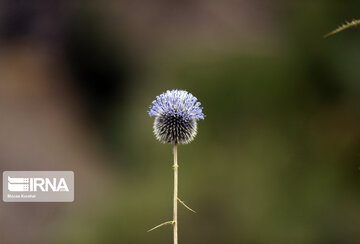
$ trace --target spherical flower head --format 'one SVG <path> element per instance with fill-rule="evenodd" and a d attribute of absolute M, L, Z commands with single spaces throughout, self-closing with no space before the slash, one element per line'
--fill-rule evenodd
<path fill-rule="evenodd" d="M 155 137 L 162 143 L 173 143 L 186 144 L 192 141 L 195 137 L 197 133 L 197 120 L 204 119 L 205 115 L 202 113 L 202 109 L 200 102 L 198 102 L 196 97 L 184 90 L 169 90 L 157 96 L 150 107 L 149 114 L 150 117 L 155 116 L 154 127 L 153 125 Z"/>

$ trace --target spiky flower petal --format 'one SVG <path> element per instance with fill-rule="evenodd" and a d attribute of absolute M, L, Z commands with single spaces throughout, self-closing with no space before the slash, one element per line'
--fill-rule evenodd
<path fill-rule="evenodd" d="M 205 115 L 202 113 L 202 109 L 200 102 L 198 102 L 196 97 L 184 90 L 169 90 L 159 96 L 157 96 L 150 107 L 149 114 L 150 117 L 155 116 L 154 127 L 153 125 L 155 137 L 162 143 L 175 143 L 186 144 L 192 141 L 195 137 L 197 133 L 197 120 L 204 119 Z"/>

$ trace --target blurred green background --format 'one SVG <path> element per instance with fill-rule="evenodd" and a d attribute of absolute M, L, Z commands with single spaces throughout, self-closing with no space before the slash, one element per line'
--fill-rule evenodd
<path fill-rule="evenodd" d="M 164 145 L 156 141 L 152 133 L 153 119 L 147 116 L 148 107 L 156 96 L 169 89 L 184 89 L 194 94 L 202 103 L 207 118 L 199 123 L 199 134 L 193 143 L 179 147 L 179 197 L 198 212 L 194 214 L 179 205 L 179 243 L 360 243 L 360 153 L 360 45 L 360 29 L 350 29 L 324 40 L 322 36 L 345 21 L 360 17 L 360 2 L 347 0 L 291 1 L 199 1 L 130 0 L 54 1 L 43 0 L 25 1 L 3 0 L 0 7 L 0 170 L 74 170 L 76 190 L 74 203 L 0 203 L 0 243 L 119 243 L 123 244 L 152 243 L 172 243 L 172 233 L 170 225 L 147 234 L 148 229 L 172 218 L 172 145 Z"/>

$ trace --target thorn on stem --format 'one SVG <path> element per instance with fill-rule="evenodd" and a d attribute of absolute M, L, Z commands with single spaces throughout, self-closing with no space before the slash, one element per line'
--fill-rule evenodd
<path fill-rule="evenodd" d="M 148 232 L 150 232 L 160 227 L 167 225 L 172 225 L 176 222 L 174 221 L 168 221 L 163 223 L 162 223 L 154 227 L 147 231 Z"/>
<path fill-rule="evenodd" d="M 196 213 L 196 211 L 195 211 L 186 205 L 181 199 L 177 198 L 178 201 L 186 208 L 192 212 Z"/>
<path fill-rule="evenodd" d="M 355 27 L 360 25 L 360 19 L 357 20 L 355 19 L 350 22 L 346 21 L 345 23 L 329 33 L 328 32 L 325 36 L 324 34 L 324 38 L 326 38 L 337 33 L 342 31 L 351 27 Z"/>

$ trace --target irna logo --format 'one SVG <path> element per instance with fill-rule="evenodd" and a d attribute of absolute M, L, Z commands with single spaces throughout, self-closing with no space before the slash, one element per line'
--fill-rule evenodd
<path fill-rule="evenodd" d="M 74 202 L 74 172 L 70 171 L 3 171 L 3 201 L 6 202 Z"/>
<path fill-rule="evenodd" d="M 47 192 L 50 190 L 54 192 L 64 191 L 68 192 L 70 190 L 69 189 L 64 178 L 60 178 L 58 181 L 57 178 L 48 179 L 50 178 L 12 178 L 8 175 L 8 190 L 12 192 L 36 192 L 38 191 Z"/>

